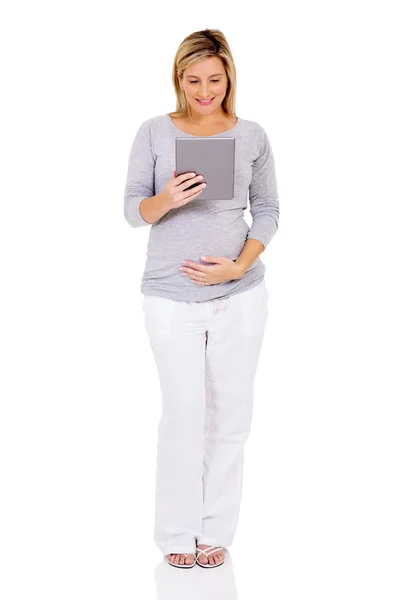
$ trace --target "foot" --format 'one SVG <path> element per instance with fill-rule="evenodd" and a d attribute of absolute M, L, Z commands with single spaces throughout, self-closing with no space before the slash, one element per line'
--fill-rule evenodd
<path fill-rule="evenodd" d="M 172 554 L 172 553 L 167 555 L 169 560 L 171 562 L 175 564 L 181 564 L 181 565 L 185 564 L 189 565 L 193 564 L 195 559 L 194 554 L 188 554 L 186 558 L 184 554 Z"/>
<path fill-rule="evenodd" d="M 217 551 L 206 556 L 200 552 L 198 556 L 198 561 L 202 564 L 206 564 L 215 565 L 223 562 L 225 556 L 224 551 Z M 202 544 L 197 544 L 197 547 L 202 550 L 212 547 L 211 546 Z"/>

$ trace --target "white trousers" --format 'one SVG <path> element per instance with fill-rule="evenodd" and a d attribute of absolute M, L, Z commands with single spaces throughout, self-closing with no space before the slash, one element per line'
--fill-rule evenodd
<path fill-rule="evenodd" d="M 158 430 L 154 541 L 163 554 L 195 552 L 195 543 L 226 547 L 232 544 L 239 514 L 242 490 L 244 445 L 251 429 L 254 381 L 268 314 L 268 293 L 264 280 L 253 288 L 224 299 L 199 302 L 176 301 L 157 296 L 145 295 L 142 307 L 147 332 L 156 363 L 162 395 L 162 412 Z"/>

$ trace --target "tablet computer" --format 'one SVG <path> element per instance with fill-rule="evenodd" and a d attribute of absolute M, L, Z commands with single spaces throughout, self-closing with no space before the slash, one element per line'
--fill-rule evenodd
<path fill-rule="evenodd" d="M 185 173 L 194 172 L 198 175 L 203 175 L 203 181 L 199 181 L 186 189 L 190 189 L 203 182 L 207 184 L 197 198 L 205 200 L 228 200 L 234 198 L 235 156 L 235 137 L 176 137 L 175 159 L 176 176 Z"/>

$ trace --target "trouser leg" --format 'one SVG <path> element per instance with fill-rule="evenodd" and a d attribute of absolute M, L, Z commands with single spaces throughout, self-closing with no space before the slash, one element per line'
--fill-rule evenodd
<path fill-rule="evenodd" d="M 202 483 L 203 467 L 205 402 L 205 322 L 199 305 L 195 311 L 193 303 L 176 302 L 160 297 L 149 297 L 144 300 L 145 323 L 157 367 L 162 396 L 162 413 L 158 428 L 154 540 L 164 555 L 172 553 L 195 552 L 195 538 L 201 534 L 203 493 Z"/>
<path fill-rule="evenodd" d="M 207 407 L 204 454 L 202 534 L 196 541 L 201 544 L 227 546 L 232 544 L 239 514 L 243 477 L 244 445 L 250 432 L 253 408 L 254 382 L 267 319 L 267 291 L 264 282 L 245 292 L 229 297 L 226 309 L 212 314 L 208 327 L 208 337 L 206 351 L 206 371 Z"/>

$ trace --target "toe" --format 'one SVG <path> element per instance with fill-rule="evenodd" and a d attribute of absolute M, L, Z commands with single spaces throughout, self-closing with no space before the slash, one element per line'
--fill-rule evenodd
<path fill-rule="evenodd" d="M 224 561 L 224 552 L 222 551 L 218 551 L 211 554 L 207 557 L 203 554 L 199 554 L 198 557 L 198 561 L 202 564 L 218 565 Z M 211 548 L 211 546 L 206 546 L 206 548 Z M 201 546 L 198 547 L 201 548 Z"/>
<path fill-rule="evenodd" d="M 207 559 L 204 554 L 199 554 L 199 555 L 198 559 L 201 564 L 207 564 Z"/>

